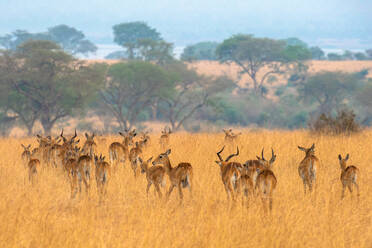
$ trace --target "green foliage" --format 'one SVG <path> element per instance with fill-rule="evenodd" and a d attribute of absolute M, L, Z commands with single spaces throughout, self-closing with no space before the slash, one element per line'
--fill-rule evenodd
<path fill-rule="evenodd" d="M 49 134 L 56 121 L 67 116 L 71 116 L 76 109 L 80 109 L 85 106 L 99 86 L 103 78 L 99 73 L 97 64 L 91 67 L 85 66 L 77 61 L 70 55 L 66 53 L 56 44 L 50 41 L 36 41 L 30 40 L 19 45 L 14 53 L 3 54 L 2 59 L 8 63 L 1 64 L 2 79 L 9 88 L 7 95 L 11 109 L 19 115 L 26 125 L 30 124 L 32 130 L 33 121 L 37 118 L 40 120 L 45 132 Z M 88 82 L 90 83 L 89 87 L 85 87 Z"/>
<path fill-rule="evenodd" d="M 304 48 L 308 48 L 308 44 L 301 40 L 295 37 L 292 37 L 282 40 L 285 41 L 288 47 L 289 46 L 295 46 Z"/>
<path fill-rule="evenodd" d="M 339 111 L 335 117 L 330 114 L 322 114 L 311 123 L 309 125 L 310 130 L 315 133 L 322 134 L 330 134 L 334 135 L 345 134 L 349 135 L 360 131 L 362 126 L 357 122 L 355 113 L 351 110 L 344 109 Z"/>
<path fill-rule="evenodd" d="M 138 42 L 138 54 L 137 58 L 141 59 L 145 61 L 153 61 L 157 63 L 158 64 L 164 64 L 169 63 L 174 60 L 173 59 L 173 44 L 160 40 L 144 39 L 140 39 Z"/>
<path fill-rule="evenodd" d="M 114 42 L 121 46 L 126 47 L 130 59 L 135 58 L 135 49 L 138 48 L 138 42 L 141 40 L 149 40 L 158 41 L 162 40 L 159 33 L 156 29 L 149 27 L 145 22 L 141 22 L 130 22 L 118 24 L 113 26 L 114 38 Z"/>
<path fill-rule="evenodd" d="M 36 40 L 53 41 L 61 46 L 63 50 L 73 55 L 78 54 L 88 55 L 89 53 L 93 53 L 97 51 L 97 47 L 93 43 L 86 39 L 83 32 L 79 31 L 72 27 L 63 24 L 48 28 L 47 32 L 34 33 L 30 33 L 24 30 L 17 30 L 10 34 L 0 37 L 0 46 L 2 46 L 6 49 L 15 51 L 19 45 L 27 41 L 32 40 Z"/>
<path fill-rule="evenodd" d="M 339 61 L 343 60 L 343 56 L 336 53 L 328 53 L 327 56 L 328 60 L 335 61 Z"/>
<path fill-rule="evenodd" d="M 160 98 L 159 105 L 159 110 L 167 120 L 169 120 L 173 130 L 177 130 L 199 110 L 203 107 L 214 103 L 214 99 L 218 94 L 226 91 L 232 88 L 233 84 L 231 80 L 225 77 L 217 77 L 215 78 L 198 75 L 195 71 L 188 69 L 186 65 L 180 62 L 176 62 L 171 64 L 166 65 L 165 68 L 174 85 L 172 89 L 172 94 L 170 94 Z"/>
<path fill-rule="evenodd" d="M 368 58 L 366 54 L 362 52 L 358 52 L 354 54 L 355 59 L 358 60 L 368 60 Z"/>
<path fill-rule="evenodd" d="M 325 55 L 324 51 L 320 48 L 316 46 L 312 47 L 310 47 L 310 51 L 312 56 L 312 59 L 317 60 L 323 60 L 325 59 Z"/>
<path fill-rule="evenodd" d="M 202 60 L 217 60 L 216 50 L 219 44 L 220 43 L 214 42 L 200 42 L 193 45 L 190 45 L 185 48 L 181 56 L 181 60 L 185 61 Z"/>
<path fill-rule="evenodd" d="M 305 83 L 299 86 L 299 91 L 302 98 L 305 102 L 310 103 L 316 101 L 319 105 L 319 113 L 331 113 L 334 109 L 338 109 L 343 103 L 346 99 L 350 97 L 355 90 L 359 87 L 360 81 L 360 76 L 357 74 L 353 74 L 338 72 L 322 72 L 311 76 L 307 79 Z"/>
<path fill-rule="evenodd" d="M 125 129 L 130 128 L 137 122 L 140 114 L 158 98 L 168 96 L 171 94 L 172 82 L 168 77 L 167 73 L 159 66 L 147 62 L 135 61 L 125 63 L 119 63 L 111 65 L 108 69 L 106 78 L 105 87 L 101 92 L 101 97 L 105 106 L 115 117 L 121 128 Z"/>
<path fill-rule="evenodd" d="M 256 38 L 251 35 L 243 35 L 235 35 L 230 38 L 223 41 L 223 43 L 218 46 L 216 52 L 220 61 L 229 63 L 232 62 L 236 63 L 240 69 L 240 75 L 247 74 L 253 82 L 254 89 L 254 93 L 258 95 L 264 95 L 264 85 L 269 77 L 276 74 L 284 74 L 290 70 L 293 70 L 301 61 L 309 58 L 310 54 L 307 49 L 300 46 L 288 46 L 285 40 L 275 40 L 267 38 Z M 263 68 L 266 68 L 266 72 L 260 78 L 257 76 Z M 293 64 L 292 68 L 288 67 Z"/>

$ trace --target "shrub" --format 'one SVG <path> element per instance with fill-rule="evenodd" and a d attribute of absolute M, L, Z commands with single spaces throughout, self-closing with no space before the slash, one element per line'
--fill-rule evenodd
<path fill-rule="evenodd" d="M 316 120 L 309 123 L 309 127 L 312 132 L 320 134 L 329 134 L 334 135 L 345 134 L 349 135 L 353 133 L 360 132 L 361 128 L 360 124 L 356 120 L 356 116 L 353 110 L 343 110 L 339 111 L 335 117 L 329 114 L 321 114 Z"/>

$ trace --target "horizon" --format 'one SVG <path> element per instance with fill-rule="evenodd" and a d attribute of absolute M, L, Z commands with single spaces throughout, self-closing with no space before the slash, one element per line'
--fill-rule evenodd
<path fill-rule="evenodd" d="M 23 0 L 17 0 L 7 3 L 0 3 L 0 7 L 7 10 L 0 18 L 0 35 L 4 35 L 21 28 L 30 32 L 39 32 L 46 31 L 48 27 L 64 24 L 74 27 L 84 33 L 88 39 L 98 45 L 113 45 L 112 26 L 119 23 L 133 21 L 143 21 L 158 30 L 166 41 L 174 43 L 174 47 L 182 47 L 202 41 L 215 41 L 220 42 L 234 34 L 241 33 L 252 34 L 258 37 L 267 37 L 278 39 L 297 37 L 312 46 L 318 46 L 323 49 L 364 50 L 372 47 L 372 28 L 369 24 L 372 20 L 369 13 L 372 8 L 372 3 L 341 1 L 331 0 L 326 3 L 317 0 L 310 2 L 304 1 L 293 4 L 291 0 L 276 1 L 272 0 L 261 1 L 255 0 L 248 2 L 244 1 L 208 0 L 201 2 L 195 0 L 183 1 L 158 0 L 156 5 L 152 4 L 145 0 L 118 2 L 114 0 L 103 1 L 97 0 L 89 1 L 85 0 L 79 1 L 66 0 L 63 4 L 42 0 L 36 0 L 31 3 Z"/>

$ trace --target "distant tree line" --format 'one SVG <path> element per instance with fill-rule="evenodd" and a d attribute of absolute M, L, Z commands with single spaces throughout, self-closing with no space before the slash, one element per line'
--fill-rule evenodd
<path fill-rule="evenodd" d="M 179 61 L 173 57 L 173 45 L 162 38 L 160 33 L 143 22 L 121 23 L 113 27 L 115 42 L 124 48 L 116 53 L 122 55 L 123 60 L 115 64 L 98 63 L 90 64 L 75 58 L 76 53 L 86 54 L 96 51 L 96 47 L 87 40 L 82 32 L 65 25 L 54 26 L 44 33 L 31 34 L 25 31 L 18 31 L 0 38 L 0 44 L 3 48 L 0 52 L 0 130 L 5 136 L 13 125 L 22 125 L 32 135 L 36 121 L 41 124 L 45 133 L 49 134 L 55 125 L 64 123 L 67 118 L 75 117 L 80 119 L 89 115 L 96 115 L 104 122 L 106 131 L 115 131 L 134 127 L 141 128 L 142 122 L 150 120 L 167 121 L 174 131 L 183 128 L 190 131 L 206 130 L 208 126 L 240 125 L 245 126 L 252 125 L 270 128 L 306 128 L 313 119 L 325 114 L 330 121 L 333 115 L 345 110 L 353 110 L 359 122 L 365 125 L 371 124 L 372 82 L 366 70 L 355 73 L 333 72 L 323 72 L 312 74 L 308 72 L 307 60 L 323 58 L 324 54 L 318 47 L 308 47 L 306 43 L 296 38 L 281 40 L 262 38 L 244 34 L 234 35 L 220 43 L 206 42 L 186 48 Z M 239 77 L 235 80 L 225 77 L 209 77 L 200 75 L 188 67 L 186 61 L 199 59 L 217 60 L 226 64 L 235 63 L 239 69 Z M 238 83 L 245 74 L 252 84 L 242 85 Z M 83 123 L 81 128 L 91 129 L 92 123 Z M 279 76 L 286 84 L 272 84 L 278 81 Z"/>

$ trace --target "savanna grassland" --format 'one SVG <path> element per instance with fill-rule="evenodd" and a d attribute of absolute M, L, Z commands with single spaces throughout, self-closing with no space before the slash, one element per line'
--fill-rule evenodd
<path fill-rule="evenodd" d="M 366 131 L 351 137 L 313 137 L 305 131 L 259 131 L 243 133 L 237 142 L 241 154 L 233 160 L 243 162 L 256 157 L 264 146 L 266 157 L 270 158 L 270 148 L 273 147 L 277 156 L 273 169 L 278 182 L 274 197 L 274 204 L 272 213 L 268 215 L 264 213 L 260 199 L 251 199 L 248 208 L 242 206 L 240 199 L 235 205 L 228 202 L 220 176 L 220 169 L 214 161 L 217 160 L 216 151 L 221 148 L 224 142 L 223 134 L 199 134 L 177 133 L 171 136 L 170 145 L 172 151 L 170 158 L 173 166 L 182 161 L 190 162 L 194 169 L 193 198 L 186 189 L 183 204 L 179 204 L 177 189 L 173 191 L 168 203 L 155 197 L 152 187 L 148 199 L 146 195 L 146 178 L 142 173 L 136 180 L 128 163 L 114 172 L 109 182 L 105 199 L 100 204 L 96 191 L 94 176 L 91 180 L 92 187 L 89 197 L 84 193 L 74 199 L 70 199 L 70 185 L 61 170 L 49 168 L 41 170 L 35 185 L 31 186 L 27 179 L 28 175 L 21 162 L 20 155 L 22 151 L 21 143 L 31 143 L 36 146 L 36 139 L 0 139 L 0 247 L 338 247 L 372 247 L 372 155 L 371 151 L 372 131 Z M 297 172 L 298 164 L 305 154 L 296 147 L 300 145 L 310 147 L 314 142 L 316 154 L 321 162 L 318 171 L 318 183 L 314 194 L 304 196 L 302 182 Z M 339 153 L 343 155 L 350 153 L 350 163 L 359 167 L 361 174 L 359 183 L 361 191 L 359 201 L 356 196 L 352 199 L 348 191 L 345 198 L 341 200 L 340 168 L 337 157 Z M 151 145 L 144 150 L 143 159 L 163 153 L 158 144 L 159 135 L 152 135 Z M 121 140 L 119 136 L 99 140 L 98 150 L 108 157 L 108 147 L 111 142 Z M 223 153 L 224 157 L 235 151 L 235 146 L 228 145 Z"/>

